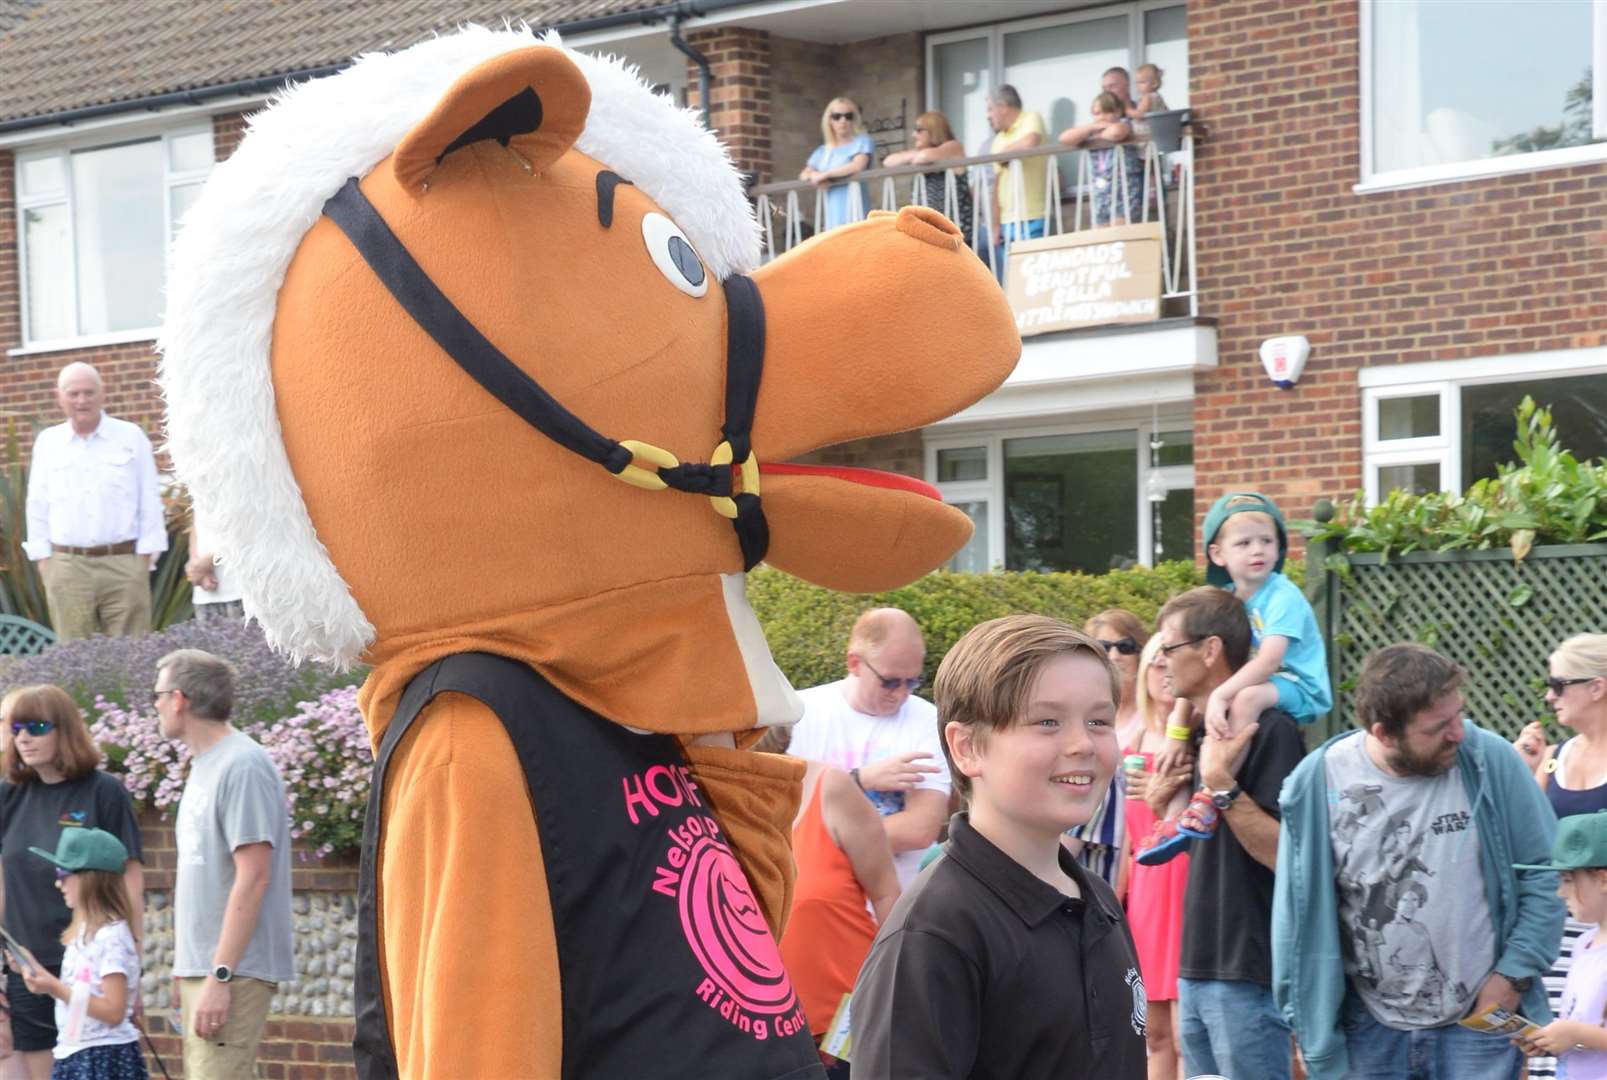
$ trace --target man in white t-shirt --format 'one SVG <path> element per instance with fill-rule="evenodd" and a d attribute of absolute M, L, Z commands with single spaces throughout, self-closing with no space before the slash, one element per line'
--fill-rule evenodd
<path fill-rule="evenodd" d="M 886 608 L 869 610 L 856 621 L 848 642 L 845 679 L 801 691 L 806 713 L 793 730 L 789 753 L 848 771 L 881 812 L 902 889 L 917 875 L 924 851 L 936 840 L 947 814 L 951 781 L 944 766 L 935 706 L 912 693 L 921 684 L 925 652 L 923 636 L 914 620 L 900 609 Z"/>

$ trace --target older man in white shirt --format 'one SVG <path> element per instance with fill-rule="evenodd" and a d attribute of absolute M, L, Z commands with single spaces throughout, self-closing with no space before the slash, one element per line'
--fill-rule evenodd
<path fill-rule="evenodd" d="M 137 425 L 105 415 L 103 380 L 94 367 L 78 361 L 65 367 L 58 376 L 58 399 L 67 421 L 41 431 L 33 447 L 26 508 L 28 538 L 23 547 L 42 575 L 53 625 L 61 640 L 83 638 L 94 634 L 137 635 L 150 630 L 150 589 L 148 571 L 168 544 L 152 445 Z"/>

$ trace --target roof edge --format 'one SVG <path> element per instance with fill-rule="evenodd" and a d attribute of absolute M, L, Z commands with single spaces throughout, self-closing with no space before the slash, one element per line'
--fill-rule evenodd
<path fill-rule="evenodd" d="M 121 113 L 156 110 L 176 105 L 199 105 L 210 99 L 233 96 L 272 93 L 288 83 L 333 75 L 349 67 L 352 61 L 260 76 L 185 90 L 167 92 L 0 121 L 0 135 L 42 127 L 66 125 Z M 555 30 L 566 36 L 636 24 L 649 25 L 675 17 L 694 18 L 728 8 L 751 5 L 763 0 L 674 0 L 650 8 L 558 23 L 532 29 L 537 33 Z"/>

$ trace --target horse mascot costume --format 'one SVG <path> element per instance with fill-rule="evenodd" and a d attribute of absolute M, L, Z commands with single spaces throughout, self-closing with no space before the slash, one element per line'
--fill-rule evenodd
<path fill-rule="evenodd" d="M 801 706 L 771 658 L 744 594 L 744 573 L 761 561 L 826 587 L 859 592 L 898 587 L 942 564 L 970 537 L 970 522 L 922 482 L 871 472 L 785 464 L 824 445 L 928 425 L 997 388 L 1021 347 L 1003 294 L 944 217 L 919 206 L 835 230 L 759 268 L 760 234 L 739 175 L 714 137 L 619 63 L 567 50 L 554 37 L 470 27 L 287 90 L 253 119 L 240 148 L 216 169 L 173 245 L 160 369 L 171 455 L 254 619 L 291 656 L 373 666 L 360 698 L 377 757 L 361 869 L 356 1052 L 362 1076 L 776 1078 L 819 1075 L 820 1063 L 774 942 L 787 912 L 801 762 L 746 750 L 763 726 L 796 722 Z"/>

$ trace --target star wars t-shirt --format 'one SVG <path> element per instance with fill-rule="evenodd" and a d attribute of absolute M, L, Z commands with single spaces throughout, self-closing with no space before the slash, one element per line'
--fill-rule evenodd
<path fill-rule="evenodd" d="M 1434 777 L 1396 777 L 1379 768 L 1366 752 L 1364 733 L 1358 732 L 1329 749 L 1325 760 L 1330 830 L 1346 975 L 1376 1020 L 1389 1027 L 1408 1031 L 1443 1025 L 1464 1015 L 1495 962 L 1496 942 L 1485 893 L 1476 822 L 1458 767 Z"/>

